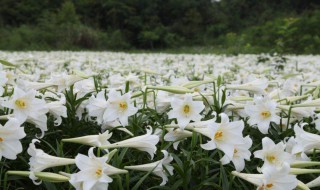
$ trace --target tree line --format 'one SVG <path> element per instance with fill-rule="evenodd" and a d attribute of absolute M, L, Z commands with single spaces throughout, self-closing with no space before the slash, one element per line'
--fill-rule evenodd
<path fill-rule="evenodd" d="M 119 50 L 142 49 L 162 49 L 169 48 L 203 46 L 217 47 L 232 51 L 243 50 L 250 52 L 278 51 L 290 53 L 319 53 L 320 41 L 320 12 L 319 8 L 320 2 L 316 0 L 258 0 L 153 0 L 66 0 L 54 1 L 44 0 L 40 1 L 34 0 L 1 0 L 0 5 L 0 48 L 10 50 L 43 50 L 66 49 Z"/>

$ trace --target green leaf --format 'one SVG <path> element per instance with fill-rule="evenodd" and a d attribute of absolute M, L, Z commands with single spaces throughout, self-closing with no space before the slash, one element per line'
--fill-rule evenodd
<path fill-rule="evenodd" d="M 4 60 L 0 60 L 0 63 L 3 65 L 11 67 L 18 67 L 14 64 Z"/>

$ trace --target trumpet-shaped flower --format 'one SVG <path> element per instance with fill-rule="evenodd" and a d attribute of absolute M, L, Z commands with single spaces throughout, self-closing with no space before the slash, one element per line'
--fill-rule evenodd
<path fill-rule="evenodd" d="M 156 108 L 157 112 L 162 113 L 164 113 L 166 109 L 168 109 L 170 107 L 170 103 L 171 99 L 168 92 L 163 91 L 159 91 L 157 92 L 156 101 Z"/>
<path fill-rule="evenodd" d="M 192 95 L 190 94 L 186 94 L 183 100 L 181 100 L 177 98 L 173 98 L 171 101 L 172 110 L 168 112 L 169 119 L 170 118 L 176 118 L 179 126 L 182 130 L 183 129 L 191 122 L 189 121 L 200 121 L 201 117 L 200 113 L 205 107 L 202 101 L 193 101 L 192 99 Z"/>
<path fill-rule="evenodd" d="M 271 166 L 280 167 L 282 166 L 284 162 L 290 163 L 291 162 L 294 160 L 292 155 L 287 152 L 285 152 L 285 144 L 282 142 L 277 143 L 279 144 L 275 144 L 270 138 L 266 137 L 265 136 L 262 140 L 262 150 L 255 151 L 254 154 L 255 157 L 258 158 L 262 159 L 264 161 L 264 165 L 261 167 L 263 168 Z"/>
<path fill-rule="evenodd" d="M 173 129 L 169 130 L 169 132 L 164 136 L 164 140 L 167 141 L 174 141 L 173 146 L 176 151 L 177 149 L 177 148 L 180 142 L 184 139 L 192 136 L 192 132 L 185 130 L 181 130 L 180 128 L 178 129 Z"/>
<path fill-rule="evenodd" d="M 258 186 L 257 190 L 291 190 L 295 188 L 298 184 L 298 181 L 295 175 L 293 175 L 289 174 L 290 168 L 289 164 L 286 163 L 285 162 L 281 168 L 277 168 L 272 166 L 267 167 L 262 170 L 262 174 L 249 174 L 241 173 L 234 171 L 233 170 L 232 174 L 241 178 L 257 186 Z"/>
<path fill-rule="evenodd" d="M 102 157 L 96 157 L 93 152 L 94 147 L 90 148 L 88 152 L 88 156 L 82 154 L 78 154 L 75 159 L 75 162 L 77 166 L 80 170 L 79 172 L 71 175 L 71 178 L 69 182 L 78 190 L 89 190 L 108 189 L 108 184 L 112 182 L 113 181 L 111 177 L 109 177 L 108 172 L 110 169 L 109 165 L 105 163 L 108 161 L 108 156 Z"/>
<path fill-rule="evenodd" d="M 233 158 L 235 146 L 237 144 L 239 145 L 244 143 L 242 132 L 244 128 L 244 124 L 242 120 L 240 121 L 229 122 L 229 118 L 226 114 L 222 113 L 221 116 L 221 123 L 213 123 L 212 125 L 208 126 L 206 132 L 206 136 L 212 139 L 205 144 L 201 144 L 201 147 L 206 150 L 212 150 L 216 148 L 217 148 L 224 152 L 228 157 L 229 158 Z"/>
<path fill-rule="evenodd" d="M 29 144 L 29 147 L 27 151 L 30 156 L 31 156 L 29 162 L 30 167 L 30 171 L 37 172 L 39 172 L 45 170 L 45 169 L 53 167 L 66 165 L 73 164 L 75 163 L 74 159 L 63 158 L 52 156 L 48 154 L 46 154 L 43 150 L 39 149 L 36 148 L 35 145 L 36 142 L 41 142 L 38 140 L 34 139 L 33 138 L 32 143 Z"/>
<path fill-rule="evenodd" d="M 265 94 L 265 90 L 268 86 L 268 80 L 265 78 L 259 78 L 245 84 L 235 85 L 229 85 L 226 87 L 227 89 L 240 90 L 244 90 L 256 93 L 257 94 Z"/>
<path fill-rule="evenodd" d="M 262 171 L 264 177 L 262 183 L 259 185 L 258 190 L 282 190 L 287 189 L 289 190 L 294 189 L 298 185 L 298 181 L 295 175 L 293 175 L 289 174 L 290 168 L 289 164 L 285 163 L 284 163 L 281 168 L 271 167 L 273 166 L 265 167 Z"/>
<path fill-rule="evenodd" d="M 68 75 L 65 73 L 60 73 L 58 74 L 52 74 L 50 79 L 45 82 L 48 83 L 55 85 L 58 89 L 58 92 L 61 92 L 67 88 L 68 88 L 76 82 L 85 79 L 77 75 Z"/>
<path fill-rule="evenodd" d="M 168 155 L 168 153 L 166 150 L 162 150 L 163 155 L 164 153 L 164 157 L 163 159 L 152 163 L 140 165 L 132 166 L 125 166 L 125 169 L 136 170 L 141 171 L 145 171 L 147 172 L 152 171 L 153 174 L 158 176 L 162 178 L 162 183 L 159 185 L 161 186 L 165 185 L 167 183 L 168 179 L 165 169 L 169 172 L 170 175 L 173 175 L 173 169 L 174 169 L 170 164 L 170 163 L 173 159 L 173 157 Z"/>
<path fill-rule="evenodd" d="M 112 134 L 111 132 L 110 134 L 108 130 L 103 133 L 104 134 L 95 135 L 91 135 L 75 138 L 66 139 L 62 139 L 63 142 L 71 142 L 76 143 L 83 144 L 91 146 L 99 147 L 108 145 L 111 143 L 107 140 L 111 138 Z"/>
<path fill-rule="evenodd" d="M 35 184 L 40 184 L 34 181 L 37 180 L 33 172 L 40 172 L 48 168 L 59 166 L 69 165 L 70 164 L 74 164 L 76 160 L 72 159 L 64 158 L 52 156 L 48 154 L 46 154 L 43 150 L 39 149 L 36 148 L 35 145 L 36 142 L 41 142 L 38 140 L 34 139 L 33 138 L 32 143 L 29 144 L 29 147 L 27 151 L 30 156 L 31 156 L 29 160 L 30 169 L 31 173 L 29 177 L 32 179 Z"/>
<path fill-rule="evenodd" d="M 295 161 L 310 161 L 310 159 L 306 154 L 303 149 L 303 147 L 299 144 L 298 143 L 294 137 L 290 137 L 286 142 L 286 152 L 287 152 L 293 155 L 295 159 Z"/>
<path fill-rule="evenodd" d="M 94 80 L 92 77 L 90 78 L 79 81 L 74 84 L 74 92 L 77 93 L 77 99 L 79 99 L 83 97 L 87 94 L 91 92 L 94 92 L 95 90 Z"/>
<path fill-rule="evenodd" d="M 111 90 L 108 94 L 108 105 L 103 115 L 103 120 L 107 122 L 115 121 L 117 118 L 123 126 L 127 126 L 128 124 L 128 117 L 133 115 L 137 113 L 138 109 L 131 103 L 131 93 L 127 93 L 123 95 L 120 95 L 118 91 L 117 93 L 115 90 Z"/>
<path fill-rule="evenodd" d="M 42 115 L 45 115 L 48 111 L 45 101 L 41 99 L 35 98 L 36 92 L 37 91 L 32 90 L 25 92 L 17 87 L 14 89 L 14 93 L 13 95 L 8 101 L 3 103 L 3 106 L 14 110 L 13 113 L 15 118 L 17 118 L 21 123 L 26 122 L 27 118 L 31 119 L 36 118 Z"/>
<path fill-rule="evenodd" d="M 106 110 L 108 105 L 106 100 L 105 97 L 105 91 L 100 91 L 95 98 L 94 96 L 93 96 L 89 98 L 88 104 L 86 107 L 88 110 L 89 116 L 94 117 L 96 117 L 96 120 L 98 124 L 101 124 L 106 121 L 104 121 L 103 116 Z"/>
<path fill-rule="evenodd" d="M 49 113 L 53 115 L 55 119 L 54 122 L 55 126 L 59 126 L 62 122 L 62 117 L 67 118 L 67 109 L 65 105 L 64 104 L 66 103 L 66 99 L 64 95 L 62 93 L 61 95 L 61 99 L 59 101 L 55 101 L 47 103 L 47 106 L 49 110 Z"/>
<path fill-rule="evenodd" d="M 220 161 L 221 161 L 222 165 L 227 164 L 231 161 L 232 161 L 237 171 L 239 172 L 243 170 L 245 166 L 245 162 L 244 160 L 250 161 L 251 151 L 250 153 L 249 149 L 252 145 L 252 141 L 250 137 L 248 136 L 247 135 L 244 139 L 244 144 L 235 145 L 234 148 L 234 153 L 232 158 L 230 158 L 226 155 L 223 156 Z"/>
<path fill-rule="evenodd" d="M 152 160 L 157 149 L 155 145 L 159 142 L 159 137 L 156 135 L 152 134 L 152 129 L 150 126 L 147 130 L 147 134 L 140 136 L 135 137 L 122 141 L 111 144 L 105 146 L 99 147 L 102 148 L 108 149 L 112 148 L 116 148 L 125 147 L 135 148 L 139 150 L 148 152 L 150 155 Z"/>
<path fill-rule="evenodd" d="M 280 118 L 276 113 L 276 111 L 277 103 L 267 97 L 261 98 L 263 97 L 255 97 L 254 100 L 254 105 L 249 105 L 245 106 L 244 111 L 245 109 L 246 114 L 250 116 L 248 123 L 251 125 L 257 125 L 258 128 L 261 133 L 266 134 L 268 133 L 269 125 L 270 127 L 270 122 L 274 122 L 278 124 L 279 124 L 280 120 Z"/>
<path fill-rule="evenodd" d="M 2 157 L 13 160 L 17 158 L 17 154 L 21 153 L 22 151 L 22 146 L 20 141 L 18 141 L 26 136 L 26 135 L 23 127 L 20 127 L 21 123 L 18 120 L 14 119 L 9 119 L 4 126 L 0 125 L 0 161 Z"/>
<path fill-rule="evenodd" d="M 303 123 L 301 126 L 301 128 L 297 123 L 294 127 L 294 130 L 296 138 L 295 139 L 298 145 L 292 151 L 294 154 L 306 151 L 313 149 L 319 149 L 320 147 L 320 136 L 315 134 L 310 133 L 303 130 L 303 128 L 306 124 L 307 123 Z"/>

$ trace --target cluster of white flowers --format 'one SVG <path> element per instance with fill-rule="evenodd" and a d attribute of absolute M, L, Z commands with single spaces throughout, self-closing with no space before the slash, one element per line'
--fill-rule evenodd
<path fill-rule="evenodd" d="M 315 154 L 320 147 L 320 135 L 304 129 L 305 125 L 315 130 L 320 130 L 320 78 L 318 74 L 320 67 L 319 57 L 304 56 L 298 57 L 292 56 L 286 64 L 284 72 L 275 69 L 278 64 L 271 56 L 264 55 L 268 61 L 260 64 L 255 56 L 245 55 L 234 57 L 206 55 L 128 54 L 118 53 L 80 53 L 62 52 L 48 53 L 42 52 L 14 53 L 0 52 L 0 57 L 17 65 L 0 65 L 0 120 L 5 125 L 0 125 L 0 158 L 16 159 L 18 154 L 27 149 L 30 159 L 30 177 L 37 185 L 43 170 L 54 167 L 75 164 L 79 171 L 69 174 L 61 172 L 75 188 L 80 190 L 99 189 L 106 189 L 113 180 L 112 175 L 127 173 L 130 170 L 149 172 L 163 179 L 160 185 L 166 185 L 169 176 L 174 174 L 172 163 L 173 159 L 167 149 L 159 150 L 158 141 L 171 142 L 177 151 L 179 143 L 193 136 L 193 134 L 200 135 L 205 140 L 198 147 L 206 151 L 218 150 L 223 153 L 219 161 L 225 166 L 231 162 L 235 170 L 233 174 L 254 184 L 260 189 L 294 189 L 300 182 L 296 176 L 300 173 L 296 168 L 304 164 L 310 166 L 317 165 L 307 156 L 310 152 Z M 89 146 L 88 156 L 79 153 L 73 158 L 66 158 L 50 155 L 35 147 L 36 139 L 46 138 L 46 132 L 52 127 L 58 127 L 65 122 L 72 112 L 77 119 L 93 122 L 101 127 L 101 133 L 63 139 L 63 143 L 76 143 Z M 153 158 L 157 151 L 162 151 L 164 158 L 154 162 L 130 166 L 126 166 L 122 169 L 114 167 L 108 163 L 113 156 L 113 151 L 120 148 L 131 148 L 146 152 Z M 141 128 L 146 134 L 134 136 L 130 128 L 132 118 L 143 115 L 146 109 L 151 109 L 167 118 L 168 123 L 161 125 L 146 123 Z M 25 126 L 41 129 L 41 135 L 36 135 L 28 147 L 23 147 L 21 141 L 26 135 L 24 130 Z M 263 164 L 257 168 L 259 174 L 251 174 L 241 173 L 253 157 L 262 160 Z M 253 133 L 263 136 L 259 141 L 263 145 L 261 150 L 253 148 Z M 114 142 L 113 134 L 122 131 L 133 137 Z M 288 130 L 293 131 L 276 143 L 272 137 L 275 132 L 279 135 Z M 70 113 L 67 109 L 70 98 L 71 92 L 75 102 L 80 102 Z M 104 156 L 97 156 L 93 153 L 95 148 L 103 152 Z M 48 125 L 48 117 L 54 118 L 54 126 Z M 320 182 L 313 181 L 310 186 L 320 186 Z M 303 63 L 300 67 L 295 63 Z"/>

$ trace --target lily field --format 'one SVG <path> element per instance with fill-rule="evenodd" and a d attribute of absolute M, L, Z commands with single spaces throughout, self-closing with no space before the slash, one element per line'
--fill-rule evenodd
<path fill-rule="evenodd" d="M 202 54 L 139 54 L 100 52 L 0 52 L 0 189 L 37 189 L 118 190 L 158 189 L 173 190 L 240 189 L 247 190 L 252 189 L 265 190 L 320 189 L 320 56 L 268 55 L 239 55 L 235 56 Z"/>

